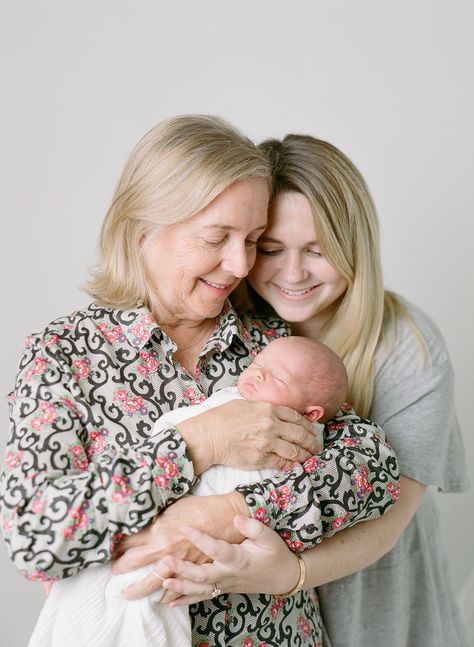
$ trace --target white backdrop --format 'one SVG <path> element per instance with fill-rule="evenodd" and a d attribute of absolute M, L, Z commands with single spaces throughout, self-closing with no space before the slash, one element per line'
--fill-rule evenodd
<path fill-rule="evenodd" d="M 99 226 L 127 153 L 146 130 L 164 118 L 178 113 L 203 112 L 224 116 L 256 140 L 292 131 L 312 134 L 337 144 L 361 168 L 376 199 L 382 226 L 382 243 L 386 285 L 429 311 L 445 335 L 457 376 L 457 403 L 473 482 L 474 446 L 469 403 L 474 394 L 473 299 L 473 204 L 474 90 L 472 80 L 474 9 L 472 0 L 331 1 L 324 0 L 192 1 L 110 0 L 74 2 L 65 0 L 0 0 L 1 127 L 2 298 L 0 390 L 3 395 L 11 390 L 24 336 L 89 301 L 79 290 L 94 259 Z M 15 570 L 0 547 L 0 643 L 6 647 L 24 646 L 42 601 L 38 584 L 26 582 Z M 473 494 L 439 496 L 444 534 L 455 589 L 460 592 L 473 568 Z"/>

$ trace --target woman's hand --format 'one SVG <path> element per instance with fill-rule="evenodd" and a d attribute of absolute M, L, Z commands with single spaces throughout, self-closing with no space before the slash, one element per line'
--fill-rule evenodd
<path fill-rule="evenodd" d="M 130 571 L 151 564 L 156 566 L 159 573 L 166 576 L 170 573 L 169 569 L 160 567 L 156 563 L 165 555 L 173 555 L 190 562 L 203 563 L 209 559 L 180 529 L 189 523 L 202 530 L 231 542 L 240 542 L 244 538 L 233 525 L 233 518 L 237 513 L 249 514 L 244 497 L 235 491 L 228 494 L 198 497 L 192 496 L 183 498 L 175 502 L 156 518 L 154 522 L 144 530 L 121 540 L 114 554 L 114 562 L 112 570 L 116 574 Z M 150 594 L 161 586 L 161 580 L 151 572 L 142 580 L 126 588 L 125 598 L 136 599 Z"/>
<path fill-rule="evenodd" d="M 258 521 L 237 515 L 234 519 L 234 524 L 239 533 L 247 537 L 242 543 L 237 545 L 216 539 L 206 533 L 191 527 L 184 527 L 182 531 L 192 543 L 214 561 L 200 565 L 171 556 L 166 556 L 158 564 L 158 569 L 168 569 L 175 573 L 174 577 L 165 579 L 162 583 L 167 592 L 162 601 L 174 606 L 190 604 L 210 598 L 216 582 L 221 592 L 282 594 L 292 589 L 298 581 L 300 571 L 297 559 L 277 533 Z"/>
<path fill-rule="evenodd" d="M 182 422 L 176 425 L 189 449 L 196 474 L 200 474 L 213 465 L 220 464 L 247 470 L 266 468 L 281 470 L 289 468 L 296 462 L 302 463 L 323 449 L 317 440 L 312 424 L 292 408 L 261 402 L 235 400 Z"/>

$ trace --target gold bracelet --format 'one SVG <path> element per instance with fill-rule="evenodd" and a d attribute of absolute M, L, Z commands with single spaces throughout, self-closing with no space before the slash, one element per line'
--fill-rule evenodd
<path fill-rule="evenodd" d="M 302 590 L 304 583 L 306 575 L 306 566 L 304 561 L 300 553 L 294 553 L 298 560 L 300 572 L 298 581 L 296 585 L 288 592 L 283 594 L 278 594 L 277 597 L 284 599 L 292 596 Z"/>

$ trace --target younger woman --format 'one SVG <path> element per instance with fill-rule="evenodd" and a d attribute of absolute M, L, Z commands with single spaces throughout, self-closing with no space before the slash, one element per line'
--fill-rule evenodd
<path fill-rule="evenodd" d="M 307 136 L 290 135 L 281 140 L 265 141 L 261 146 L 273 165 L 274 189 L 268 228 L 259 240 L 257 260 L 248 278 L 250 301 L 258 313 L 275 313 L 290 323 L 293 333 L 326 343 L 344 360 L 349 378 L 349 401 L 361 415 L 366 415 L 382 426 L 397 455 L 402 476 L 400 500 L 388 515 L 344 530 L 303 554 L 307 572 L 304 588 L 318 586 L 325 631 L 324 647 L 374 647 L 382 643 L 391 647 L 461 646 L 466 644 L 444 561 L 435 504 L 427 486 L 432 485 L 445 492 L 465 490 L 467 483 L 463 447 L 453 405 L 453 374 L 446 347 L 436 326 L 420 309 L 383 289 L 376 212 L 365 182 L 350 160 L 331 144 Z M 294 558 L 271 530 L 241 519 L 237 527 L 257 540 L 234 548 L 198 533 L 191 535 L 215 563 L 194 568 L 177 560 L 166 560 L 185 580 L 168 580 L 164 586 L 186 594 L 184 602 L 209 596 L 212 581 L 219 581 L 223 590 L 276 592 L 272 564 L 280 563 L 279 574 Z"/>

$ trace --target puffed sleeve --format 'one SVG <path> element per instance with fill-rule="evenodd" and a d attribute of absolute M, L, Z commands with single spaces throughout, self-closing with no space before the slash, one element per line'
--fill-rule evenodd
<path fill-rule="evenodd" d="M 103 430 L 86 434 L 85 426 L 89 412 L 77 402 L 72 394 L 75 383 L 66 358 L 61 356 L 60 350 L 48 353 L 43 339 L 39 337 L 32 340 L 22 359 L 15 389 L 10 398 L 11 433 L 6 450 L 6 461 L 0 484 L 0 524 L 9 553 L 18 569 L 29 579 L 54 579 L 67 577 L 92 564 L 108 561 L 119 536 L 143 529 L 162 508 L 189 491 L 194 477 L 193 468 L 185 444 L 176 429 L 168 429 L 150 439 L 141 439 L 135 447 L 122 447 L 117 443 L 105 441 L 101 434 Z M 40 365 L 48 355 L 48 371 L 42 371 Z M 90 452 L 92 441 L 100 450 Z M 162 479 L 163 466 L 167 467 L 166 479 Z"/>
<path fill-rule="evenodd" d="M 279 473 L 261 483 L 236 488 L 244 496 L 252 516 L 268 524 L 284 538 L 292 550 L 301 550 L 312 546 L 343 528 L 364 520 L 375 519 L 386 511 L 396 501 L 399 491 L 399 472 L 394 452 L 385 440 L 384 432 L 376 425 L 367 420 L 357 417 L 349 408 L 344 415 L 330 421 L 327 425 L 324 451 L 300 465 L 295 465 L 291 470 Z"/>
<path fill-rule="evenodd" d="M 422 311 L 404 301 L 419 335 L 407 321 L 399 320 L 397 328 L 397 340 L 391 352 L 381 349 L 376 362 L 375 392 L 370 416 L 382 426 L 397 455 L 401 473 L 426 485 L 433 485 L 444 491 L 462 491 L 468 488 L 467 471 L 463 443 L 454 407 L 454 375 L 445 344 L 437 327 Z"/>

